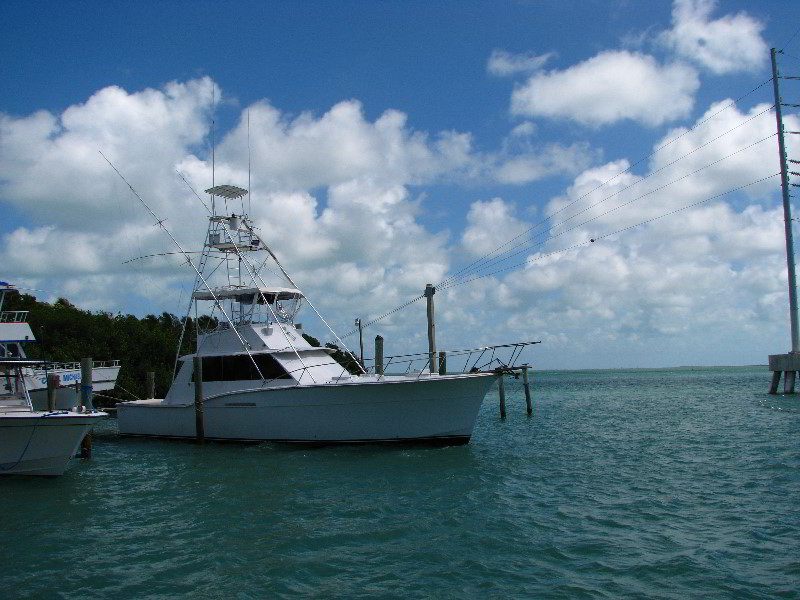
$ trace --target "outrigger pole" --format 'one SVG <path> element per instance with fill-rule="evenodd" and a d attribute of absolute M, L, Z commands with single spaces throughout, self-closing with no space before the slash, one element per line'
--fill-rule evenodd
<path fill-rule="evenodd" d="M 241 343 L 244 349 L 262 380 L 265 379 L 252 355 L 245 340 L 241 336 L 225 310 L 223 305 L 217 297 L 213 290 L 192 260 L 188 253 L 183 248 L 167 228 L 163 224 L 164 220 L 159 219 L 149 206 L 135 190 L 132 186 L 104 154 L 98 150 L 101 155 L 128 187 L 155 220 L 157 224 L 170 238 L 175 245 L 184 256 L 189 265 L 192 267 L 209 292 L 230 326 Z"/>
<path fill-rule="evenodd" d="M 360 370 L 365 374 L 368 373 L 356 358 L 353 353 L 339 337 L 330 325 L 324 319 L 307 297 L 306 296 L 306 301 L 318 317 L 325 325 L 347 352 L 359 365 Z M 283 274 L 294 288 L 299 289 L 280 263 L 272 250 L 262 241 L 263 246 L 273 259 Z"/>
<path fill-rule="evenodd" d="M 249 275 L 254 282 L 257 278 L 262 287 L 267 287 L 260 274 L 250 262 L 241 253 L 238 245 L 234 239 L 232 234 L 223 220 L 221 225 L 239 257 L 245 265 Z M 363 374 L 367 373 L 363 366 L 356 360 L 354 355 L 325 320 L 306 296 L 303 293 L 303 296 L 310 307 L 344 348 L 349 355 L 359 364 L 359 368 Z M 259 237 L 258 239 L 263 247 L 273 259 L 283 275 L 292 286 L 302 292 L 286 271 L 271 249 Z M 284 337 L 292 349 L 305 370 L 308 370 L 309 376 L 315 381 L 312 374 L 302 359 L 294 345 L 285 333 L 283 332 Z M 262 293 L 261 292 L 262 298 L 273 317 L 278 322 L 280 321 Z M 246 220 L 242 222 L 252 233 L 252 229 L 248 224 Z"/>
<path fill-rule="evenodd" d="M 246 258 L 244 258 L 231 232 L 226 225 L 224 220 L 219 220 L 237 255 L 240 260 L 240 264 L 244 263 L 249 275 L 255 283 L 256 276 L 263 287 L 267 287 L 265 283 L 258 272 L 253 269 L 253 267 Z M 278 327 L 287 342 L 294 352 L 303 367 L 304 372 L 308 372 L 312 380 L 316 383 L 316 381 L 297 350 L 282 327 Z M 263 292 L 259 291 L 260 295 L 271 314 L 277 323 L 281 323 L 272 307 L 267 300 Z M 259 239 L 263 245 L 264 242 Z M 247 224 L 245 220 L 245 228 Z"/>

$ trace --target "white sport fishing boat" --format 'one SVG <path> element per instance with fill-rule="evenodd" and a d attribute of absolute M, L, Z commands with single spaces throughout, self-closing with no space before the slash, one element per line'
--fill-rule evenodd
<path fill-rule="evenodd" d="M 47 375 L 55 375 L 57 379 L 55 408 L 70 410 L 80 405 L 80 388 L 82 374 L 80 362 L 65 362 L 35 361 L 23 369 L 23 374 L 32 405 L 35 410 L 45 410 L 47 406 Z M 4 281 L 0 281 L 0 359 L 26 359 L 24 344 L 35 343 L 36 339 L 27 320 L 28 311 L 1 311 L 7 294 L 19 292 L 15 286 Z M 121 366 L 119 359 L 118 360 L 93 361 L 92 376 L 92 388 L 94 393 L 112 390 L 115 386 Z"/>
<path fill-rule="evenodd" d="M 195 315 L 207 314 L 196 307 L 203 302 L 211 303 L 211 317 L 197 321 L 212 324 L 205 331 L 198 328 L 196 353 L 178 358 L 175 377 L 165 398 L 118 403 L 118 421 L 120 434 L 193 439 L 197 433 L 194 362 L 201 362 L 203 427 L 206 439 L 325 443 L 387 442 L 468 443 L 482 401 L 499 374 L 495 371 L 440 374 L 429 367 L 418 372 L 397 375 L 369 372 L 349 353 L 360 372 L 352 374 L 333 358 L 334 349 L 309 345 L 295 319 L 304 301 L 317 313 L 266 245 L 244 210 L 245 189 L 224 184 L 205 191 L 211 195 L 211 214 L 199 265 L 191 262 L 197 274 L 190 307 L 195 306 Z M 241 200 L 243 214 L 216 214 L 223 199 L 225 207 Z M 282 273 L 283 281 L 278 285 L 268 284 L 263 278 L 266 271 Z M 514 356 L 526 344 L 512 344 Z M 340 347 L 346 348 L 339 337 L 331 330 Z M 278 268 L 271 270 L 265 267 L 270 260 Z M 223 284 L 212 283 L 215 275 Z"/>

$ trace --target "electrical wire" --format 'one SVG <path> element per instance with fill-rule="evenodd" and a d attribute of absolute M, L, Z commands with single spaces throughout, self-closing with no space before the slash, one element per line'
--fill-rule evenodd
<path fill-rule="evenodd" d="M 747 119 L 718 136 L 657 170 L 643 177 L 633 184 L 574 214 L 531 239 L 517 244 L 487 264 L 490 257 L 553 218 L 649 159 L 773 81 L 771 77 L 676 136 L 658 147 L 626 168 L 526 230 L 463 268 L 453 275 L 444 279 L 434 287 L 445 289 L 455 287 L 494 274 L 515 268 L 554 254 L 566 252 L 615 234 L 662 218 L 745 188 L 774 176 L 770 176 L 642 222 L 564 249 L 545 254 L 523 262 L 487 273 L 470 277 L 481 270 L 499 264 L 520 253 L 508 254 L 512 250 L 528 244 L 536 238 L 551 232 L 557 227 L 669 167 L 690 155 L 713 143 L 738 128 L 772 110 L 774 105 Z M 558 236 L 624 207 L 640 199 L 693 175 L 776 135 L 772 134 L 737 151 L 614 208 L 581 223 L 550 238 L 551 240 Z M 425 295 L 420 295 L 363 324 L 362 330 L 419 301 Z M 341 337 L 346 338 L 357 333 L 359 329 L 355 329 Z M 537 245 L 544 245 L 544 241 Z"/>
<path fill-rule="evenodd" d="M 549 252 L 492 272 L 479 275 L 442 287 L 446 289 L 455 287 L 502 272 L 514 269 L 543 259 L 550 256 L 562 254 L 569 251 L 595 243 L 600 240 L 678 213 L 757 184 L 780 175 L 778 172 L 746 184 L 685 206 L 619 229 L 611 232 L 606 233 L 562 249 Z M 617 209 L 612 210 L 597 216 L 593 220 Z"/>
<path fill-rule="evenodd" d="M 787 41 L 779 51 L 779 52 L 783 53 L 784 50 L 788 45 L 800 31 L 800 27 L 798 27 L 798 28 Z"/>
<path fill-rule="evenodd" d="M 451 280 L 457 278 L 473 267 L 528 233 L 592 194 L 596 191 L 606 186 L 621 176 L 629 172 L 635 167 L 657 154 L 690 133 L 766 85 L 772 81 L 771 77 L 737 98 L 674 138 L 659 146 L 652 152 L 633 163 L 612 177 L 600 183 L 594 188 L 513 238 L 460 270 L 455 274 L 438 283 L 436 287 L 446 284 Z"/>
<path fill-rule="evenodd" d="M 493 260 L 488 262 L 466 274 L 459 277 L 452 277 L 436 287 L 447 287 L 449 284 L 501 263 L 528 250 L 532 247 L 542 246 L 548 240 L 544 240 L 534 245 L 533 241 L 547 234 L 551 234 L 556 228 L 562 226 L 576 217 L 598 206 L 608 200 L 633 187 L 648 177 L 652 176 L 703 147 L 701 146 L 678 159 L 636 182 L 585 208 L 547 230 L 540 233 L 530 239 L 517 244 Z M 671 185 L 696 174 L 761 143 L 777 135 L 776 133 L 765 137 L 742 148 L 678 178 L 632 199 L 605 213 L 613 212 L 638 200 L 662 190 Z M 548 238 L 551 240 L 581 226 L 598 217 L 594 217 Z M 514 253 L 509 252 L 517 248 L 524 248 Z"/>

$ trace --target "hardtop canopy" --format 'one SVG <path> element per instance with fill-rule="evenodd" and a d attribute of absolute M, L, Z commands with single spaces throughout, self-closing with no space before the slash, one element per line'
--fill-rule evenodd
<path fill-rule="evenodd" d="M 209 194 L 230 199 L 236 199 L 244 196 L 248 194 L 248 190 L 232 185 L 220 185 L 204 190 Z"/>
<path fill-rule="evenodd" d="M 199 290 L 194 292 L 193 298 L 197 300 L 214 300 L 215 297 L 220 300 L 233 300 L 244 303 L 252 303 L 255 296 L 257 303 L 264 304 L 264 297 L 270 304 L 278 300 L 286 300 L 302 298 L 304 297 L 301 291 L 295 288 L 273 287 L 269 288 L 265 287 L 232 287 L 214 289 L 213 292 L 206 290 Z"/>

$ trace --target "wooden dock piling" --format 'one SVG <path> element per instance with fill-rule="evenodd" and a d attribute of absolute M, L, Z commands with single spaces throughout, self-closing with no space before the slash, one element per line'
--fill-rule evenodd
<path fill-rule="evenodd" d="M 521 371 L 523 376 L 523 387 L 525 395 L 526 407 L 528 416 L 532 416 L 533 412 L 532 397 L 530 389 L 529 375 L 528 371 L 531 367 L 526 363 L 520 366 L 502 366 L 495 369 L 494 372 L 499 378 L 498 385 L 498 389 L 500 404 L 500 416 L 503 420 L 506 416 L 506 408 L 505 385 L 504 375 L 513 374 L 516 380 L 519 378 L 518 372 Z"/>
<path fill-rule="evenodd" d="M 49 374 L 47 377 L 47 391 L 48 411 L 53 412 L 56 407 L 56 398 L 57 390 L 60 384 L 60 377 L 56 374 Z"/>
<path fill-rule="evenodd" d="M 528 365 L 524 364 L 522 369 L 523 379 L 523 385 L 525 394 L 526 402 L 526 407 L 528 416 L 531 416 L 533 413 L 531 396 L 529 383 L 528 372 Z"/>
<path fill-rule="evenodd" d="M 193 358 L 195 393 L 194 403 L 195 405 L 196 439 L 200 444 L 204 444 L 204 419 L 203 394 L 202 359 L 198 355 Z"/>
<path fill-rule="evenodd" d="M 426 285 L 424 296 L 427 300 L 427 314 L 429 354 L 429 369 L 432 374 L 437 372 L 435 363 L 437 354 L 436 353 L 435 312 L 435 306 L 433 297 L 435 293 L 435 287 L 430 283 Z"/>
<path fill-rule="evenodd" d="M 155 372 L 149 371 L 146 374 L 147 399 L 155 399 Z"/>
<path fill-rule="evenodd" d="M 90 357 L 81 358 L 81 410 L 85 412 L 93 410 L 92 399 L 92 376 L 93 362 Z M 87 459 L 91 458 L 92 448 L 92 435 L 90 430 L 81 442 L 81 458 Z"/>
<path fill-rule="evenodd" d="M 438 368 L 439 375 L 447 375 L 446 357 L 446 351 L 440 351 L 439 354 L 439 370 Z"/>
<path fill-rule="evenodd" d="M 91 358 L 81 358 L 81 401 L 80 403 L 83 411 L 90 411 L 93 409 L 92 402 L 92 392 L 93 388 L 92 383 L 92 375 L 93 363 Z"/>
<path fill-rule="evenodd" d="M 381 335 L 376 335 L 375 340 L 375 375 L 380 376 L 384 375 L 383 358 L 384 358 L 383 351 L 383 345 L 384 339 Z"/>
<path fill-rule="evenodd" d="M 505 389 L 504 382 L 504 377 L 502 372 L 499 377 L 499 387 L 500 409 L 500 414 L 502 420 L 506 417 Z"/>

